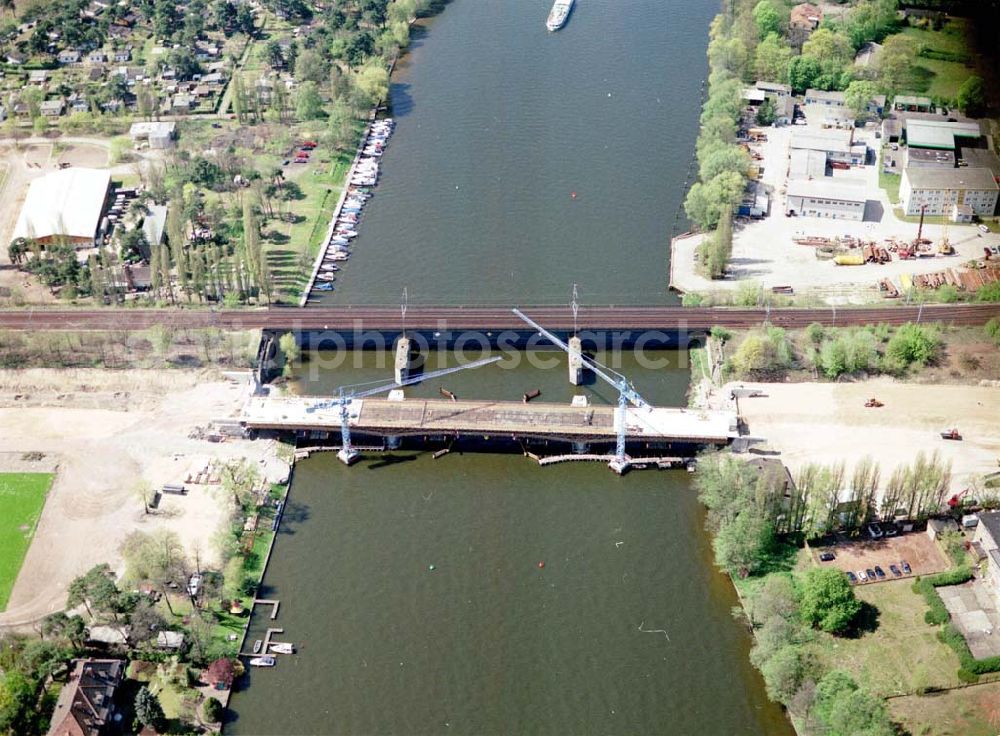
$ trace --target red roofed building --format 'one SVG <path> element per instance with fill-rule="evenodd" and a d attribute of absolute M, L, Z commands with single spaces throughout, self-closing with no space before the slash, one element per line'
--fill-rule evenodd
<path fill-rule="evenodd" d="M 788 37 L 793 46 L 799 49 L 812 32 L 819 26 L 823 18 L 823 11 L 818 7 L 809 3 L 803 3 L 793 7 L 790 14 Z"/>
<path fill-rule="evenodd" d="M 790 14 L 789 25 L 794 28 L 798 28 L 809 31 L 815 30 L 821 24 L 823 17 L 823 12 L 819 7 L 808 3 L 803 3 L 793 7 Z"/>
<path fill-rule="evenodd" d="M 115 659 L 82 659 L 75 661 L 73 671 L 68 682 L 61 691 L 52 717 L 48 736 L 100 736 L 105 733 L 115 714 L 114 695 L 123 678 L 125 662 Z"/>

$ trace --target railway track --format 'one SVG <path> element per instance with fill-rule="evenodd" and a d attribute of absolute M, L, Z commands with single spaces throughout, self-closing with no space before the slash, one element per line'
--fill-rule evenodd
<path fill-rule="evenodd" d="M 46 309 L 0 310 L 0 330 L 133 331 L 163 325 L 178 329 L 218 328 L 223 330 L 358 331 L 393 332 L 404 327 L 399 307 L 345 306 L 318 308 L 273 308 L 264 310 L 218 311 L 190 309 L 168 310 L 116 309 L 86 310 Z M 1000 315 L 1000 304 L 971 304 L 809 309 L 705 308 L 642 306 L 593 306 L 580 308 L 576 322 L 578 329 L 599 331 L 686 330 L 698 331 L 720 326 L 739 329 L 757 326 L 766 322 L 779 327 L 800 328 L 814 322 L 837 327 L 881 323 L 896 325 L 908 322 L 941 322 L 958 325 L 980 325 Z M 526 331 L 523 323 L 506 307 L 410 306 L 406 312 L 405 329 L 429 331 Z M 553 330 L 574 329 L 574 315 L 568 306 L 523 307 L 526 313 Z"/>

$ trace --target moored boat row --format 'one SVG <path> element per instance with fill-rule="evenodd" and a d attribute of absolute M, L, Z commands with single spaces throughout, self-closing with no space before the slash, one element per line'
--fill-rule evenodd
<path fill-rule="evenodd" d="M 320 265 L 311 288 L 315 292 L 328 292 L 334 290 L 335 273 L 340 270 L 339 264 L 349 259 L 351 241 L 358 236 L 358 227 L 364 207 L 373 195 L 373 189 L 377 184 L 379 173 L 379 163 L 395 124 L 390 117 L 372 123 L 368 130 L 357 161 L 349 173 L 347 193 L 339 209 L 335 212 Z"/>

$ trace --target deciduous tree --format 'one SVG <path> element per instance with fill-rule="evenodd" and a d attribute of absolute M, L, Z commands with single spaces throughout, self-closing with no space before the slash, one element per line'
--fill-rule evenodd
<path fill-rule="evenodd" d="M 829 633 L 843 633 L 851 624 L 861 609 L 861 603 L 857 599 L 851 586 L 843 572 L 834 568 L 811 568 L 801 577 L 799 606 L 804 621 Z"/>

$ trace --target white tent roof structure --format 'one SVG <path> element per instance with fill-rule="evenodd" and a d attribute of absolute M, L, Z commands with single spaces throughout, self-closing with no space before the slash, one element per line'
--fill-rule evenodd
<path fill-rule="evenodd" d="M 15 227 L 12 238 L 26 238 L 39 239 L 61 235 L 71 238 L 93 238 L 97 230 L 110 182 L 110 171 L 84 168 L 69 168 L 50 173 L 32 181 Z"/>

